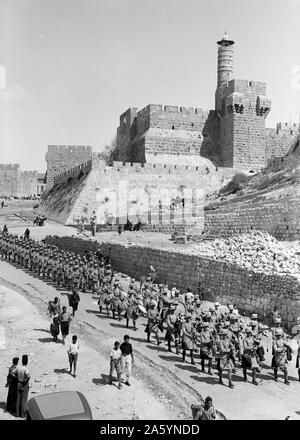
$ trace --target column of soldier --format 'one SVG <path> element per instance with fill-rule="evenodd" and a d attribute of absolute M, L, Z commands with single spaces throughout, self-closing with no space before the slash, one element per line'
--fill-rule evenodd
<path fill-rule="evenodd" d="M 191 364 L 195 364 L 195 353 L 200 353 L 201 373 L 212 375 L 213 364 L 217 370 L 220 384 L 223 384 L 223 373 L 227 371 L 229 387 L 234 388 L 233 378 L 238 368 L 242 369 L 244 381 L 248 382 L 247 371 L 251 371 L 253 384 L 258 386 L 258 375 L 261 371 L 265 350 L 262 343 L 263 336 L 266 336 L 269 343 L 267 327 L 258 322 L 258 314 L 252 313 L 250 324 L 232 304 L 223 309 L 217 301 L 209 310 L 204 310 L 199 295 L 192 293 L 189 288 L 184 294 L 174 285 L 170 289 L 166 284 L 154 284 L 152 264 L 148 276 L 144 278 L 139 287 L 133 277 L 127 289 L 121 286 L 120 280 L 112 270 L 110 262 L 97 253 L 88 252 L 83 257 L 73 252 L 65 252 L 52 245 L 6 233 L 0 235 L 0 254 L 3 259 L 16 263 L 46 280 L 50 280 L 72 292 L 89 291 L 99 295 L 99 313 L 105 312 L 108 316 L 112 311 L 112 317 L 120 320 L 125 316 L 127 329 L 131 319 L 133 323 L 133 329 L 137 331 L 136 322 L 140 315 L 148 316 L 146 330 L 148 343 L 153 333 L 158 346 L 162 343 L 158 334 L 166 329 L 165 339 L 171 353 L 173 344 L 177 355 L 181 354 L 183 363 L 186 359 L 186 353 L 189 352 Z M 289 385 L 287 365 L 290 360 L 292 351 L 281 327 L 281 318 L 277 316 L 274 320 L 271 330 L 272 338 L 272 367 L 274 371 L 274 380 L 278 381 L 278 368 L 283 372 L 285 384 Z M 300 369 L 298 369 L 299 378 L 300 382 Z"/>

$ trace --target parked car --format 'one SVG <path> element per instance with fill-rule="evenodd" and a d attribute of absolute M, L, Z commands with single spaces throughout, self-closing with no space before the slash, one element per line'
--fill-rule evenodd
<path fill-rule="evenodd" d="M 83 394 L 77 391 L 64 391 L 60 392 L 56 392 L 32 397 L 28 402 L 28 410 L 27 419 L 30 420 L 92 420 L 92 412 L 89 404 Z"/>

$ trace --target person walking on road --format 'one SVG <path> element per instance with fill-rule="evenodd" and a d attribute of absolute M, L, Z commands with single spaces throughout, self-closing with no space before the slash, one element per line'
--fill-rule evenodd
<path fill-rule="evenodd" d="M 53 316 L 51 320 L 50 327 L 50 332 L 53 338 L 54 343 L 55 342 L 58 341 L 58 336 L 60 332 L 60 315 L 55 311 Z"/>
<path fill-rule="evenodd" d="M 113 348 L 110 353 L 110 369 L 109 380 L 109 384 L 112 385 L 112 376 L 114 372 L 115 369 L 117 374 L 118 380 L 118 388 L 121 389 L 122 385 L 121 383 L 122 369 L 121 361 L 122 357 L 122 352 L 120 348 L 120 342 L 116 341 Z"/>
<path fill-rule="evenodd" d="M 65 344 L 65 340 L 69 333 L 69 329 L 71 320 L 72 319 L 70 314 L 71 313 L 67 312 L 67 307 L 65 306 L 62 307 L 62 312 L 60 318 L 61 324 L 61 328 L 62 340 L 63 344 Z"/>
<path fill-rule="evenodd" d="M 75 312 L 77 311 L 80 300 L 80 297 L 78 293 L 78 289 L 74 288 L 73 291 L 73 292 L 69 297 L 69 304 L 72 308 L 73 311 L 72 316 L 75 316 Z"/>
<path fill-rule="evenodd" d="M 131 376 L 131 370 L 132 366 L 134 363 L 134 359 L 132 347 L 131 343 L 129 342 L 130 338 L 127 334 L 124 337 L 124 341 L 121 345 L 120 348 L 122 355 L 121 361 L 122 363 L 122 372 L 126 374 L 126 379 L 125 383 L 128 387 L 131 385 L 129 381 Z"/>
<path fill-rule="evenodd" d="M 70 367 L 69 374 L 72 374 L 72 369 L 74 369 L 74 373 L 73 376 L 75 379 L 76 375 L 76 371 L 78 358 L 79 350 L 79 344 L 78 339 L 76 335 L 73 335 L 72 338 L 72 344 L 71 342 L 67 351 L 68 354 Z"/>
<path fill-rule="evenodd" d="M 18 382 L 17 387 L 17 395 L 16 412 L 16 416 L 19 417 L 24 418 L 27 412 L 27 402 L 29 390 L 29 381 L 31 376 L 27 367 L 28 361 L 28 356 L 23 354 L 22 359 L 22 366 L 17 366 L 16 370 L 16 374 Z"/>

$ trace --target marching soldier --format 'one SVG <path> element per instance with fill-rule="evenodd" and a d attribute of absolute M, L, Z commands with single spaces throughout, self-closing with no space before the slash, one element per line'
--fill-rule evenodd
<path fill-rule="evenodd" d="M 168 351 L 171 352 L 171 342 L 174 341 L 175 343 L 176 354 L 179 354 L 179 346 L 178 348 L 179 337 L 178 318 L 175 312 L 178 303 L 171 303 L 170 306 L 168 314 L 166 318 L 167 329 L 165 337 L 166 341 L 167 339 L 168 347 Z"/>
<path fill-rule="evenodd" d="M 274 320 L 274 325 L 271 329 L 273 339 L 275 336 L 275 334 L 277 329 L 281 329 L 282 331 L 281 323 L 281 319 L 280 317 L 276 317 Z"/>
<path fill-rule="evenodd" d="M 128 328 L 129 324 L 129 320 L 132 319 L 133 323 L 133 330 L 135 331 L 137 330 L 136 325 L 136 319 L 137 321 L 139 315 L 138 311 L 138 307 L 139 303 L 137 298 L 136 298 L 134 294 L 130 294 L 128 290 L 127 303 L 127 305 L 125 314 L 126 322 L 126 328 Z"/>
<path fill-rule="evenodd" d="M 157 346 L 161 344 L 158 333 L 160 320 L 159 319 L 159 313 L 155 305 L 156 304 L 151 303 L 148 312 L 148 323 L 146 327 L 145 331 L 147 334 L 147 342 L 150 342 L 150 337 L 151 333 L 154 333 L 157 342 Z"/>
<path fill-rule="evenodd" d="M 248 381 L 247 376 L 247 369 L 252 369 L 252 384 L 258 385 L 256 378 L 256 374 L 259 368 L 257 357 L 257 349 L 259 341 L 258 341 L 253 338 L 251 328 L 247 327 L 245 331 L 246 335 L 242 342 L 243 353 L 242 356 L 242 365 L 244 380 L 246 382 Z"/>
<path fill-rule="evenodd" d="M 208 374 L 212 376 L 211 366 L 212 368 L 213 350 L 214 342 L 213 338 L 212 333 L 209 328 L 209 323 L 207 322 L 203 322 L 201 328 L 202 326 L 202 329 L 198 337 L 198 338 L 200 345 L 200 349 L 201 369 L 204 374 L 205 372 L 205 362 L 207 359 L 208 363 Z"/>
<path fill-rule="evenodd" d="M 274 379 L 277 383 L 278 379 L 278 368 L 283 371 L 284 375 L 285 384 L 289 385 L 287 365 L 288 365 L 288 350 L 285 339 L 283 337 L 283 333 L 281 329 L 276 329 L 274 333 L 273 347 L 273 353 L 272 366 L 274 370 Z"/>
<path fill-rule="evenodd" d="M 182 325 L 182 330 L 181 328 L 182 336 L 182 361 L 185 362 L 186 350 L 190 350 L 191 364 L 195 365 L 194 359 L 194 355 L 193 355 L 196 344 L 195 343 L 196 337 L 196 333 L 193 325 L 191 321 L 191 315 L 192 314 L 188 313 L 185 316 L 185 321 Z"/>
<path fill-rule="evenodd" d="M 252 334 L 257 341 L 259 341 L 259 343 L 257 349 L 257 354 L 260 362 L 263 362 L 265 359 L 264 354 L 265 356 L 265 351 L 261 341 L 261 335 L 262 333 L 265 334 L 257 321 L 252 320 L 249 325 L 252 331 Z"/>
<path fill-rule="evenodd" d="M 222 329 L 219 334 L 220 338 L 218 345 L 218 357 L 217 368 L 219 372 L 219 383 L 223 385 L 222 375 L 224 370 L 228 372 L 229 387 L 234 388 L 232 381 L 232 373 L 235 367 L 233 359 L 233 355 L 234 347 L 228 337 L 227 331 L 226 329 Z"/>

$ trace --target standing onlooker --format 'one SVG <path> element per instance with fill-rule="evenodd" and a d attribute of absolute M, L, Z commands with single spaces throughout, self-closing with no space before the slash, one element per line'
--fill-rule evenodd
<path fill-rule="evenodd" d="M 26 414 L 27 410 L 27 402 L 29 390 L 29 385 L 30 375 L 29 371 L 27 367 L 28 361 L 28 356 L 23 354 L 22 359 L 22 366 L 17 366 L 16 371 L 17 378 L 18 382 L 17 387 L 17 395 L 16 412 L 16 416 L 19 417 L 24 418 Z"/>
<path fill-rule="evenodd" d="M 296 367 L 298 370 L 298 379 L 300 383 L 300 342 L 298 338 L 297 342 L 298 346 L 296 357 Z"/>
<path fill-rule="evenodd" d="M 62 336 L 62 340 L 63 344 L 65 344 L 65 340 L 69 333 L 69 329 L 71 320 L 71 316 L 69 312 L 67 312 L 67 310 L 66 306 L 63 306 L 62 308 L 62 312 L 60 318 L 61 332 Z"/>
<path fill-rule="evenodd" d="M 1 204 L 1 208 L 5 207 L 4 206 L 4 200 L 2 200 Z"/>
<path fill-rule="evenodd" d="M 7 235 L 8 234 L 8 230 L 7 225 L 4 225 L 2 232 L 3 232 L 3 235 Z"/>
<path fill-rule="evenodd" d="M 75 312 L 77 311 L 79 302 L 80 302 L 80 297 L 78 293 L 78 289 L 74 288 L 73 291 L 73 292 L 69 297 L 69 304 L 72 308 L 73 311 L 72 315 L 75 316 Z"/>
<path fill-rule="evenodd" d="M 74 373 L 73 375 L 75 379 L 76 375 L 76 370 L 78 357 L 79 349 L 79 344 L 78 339 L 76 335 L 72 336 L 72 343 L 70 343 L 68 350 L 68 355 L 69 359 L 70 369 L 69 373 L 72 374 L 72 366 L 74 369 Z"/>
<path fill-rule="evenodd" d="M 122 372 L 125 372 L 126 376 L 126 379 L 125 384 L 129 386 L 131 385 L 129 381 L 129 380 L 131 376 L 131 368 L 134 361 L 132 346 L 129 342 L 130 337 L 126 334 L 124 337 L 124 342 L 121 344 L 120 349 L 122 353 L 122 359 L 121 357 L 122 365 Z"/>
<path fill-rule="evenodd" d="M 112 376 L 114 372 L 115 369 L 117 374 L 118 380 L 118 388 L 120 389 L 122 386 L 121 382 L 122 368 L 121 363 L 122 353 L 120 349 L 120 342 L 116 341 L 113 348 L 110 353 L 110 368 L 109 383 L 111 386 L 112 382 Z"/>
<path fill-rule="evenodd" d="M 24 237 L 25 239 L 29 239 L 30 237 L 30 231 L 27 227 L 24 233 Z"/>
<path fill-rule="evenodd" d="M 14 357 L 12 362 L 12 366 L 9 369 L 6 387 L 8 387 L 7 403 L 6 407 L 6 411 L 13 413 L 17 413 L 16 412 L 17 394 L 18 384 L 17 374 L 16 371 L 19 360 L 19 358 L 18 357 Z"/>

